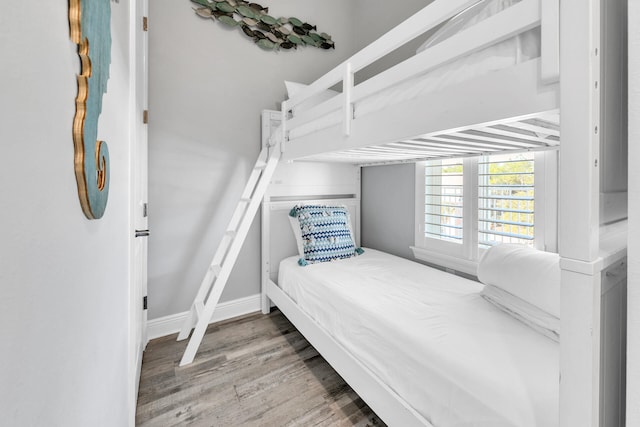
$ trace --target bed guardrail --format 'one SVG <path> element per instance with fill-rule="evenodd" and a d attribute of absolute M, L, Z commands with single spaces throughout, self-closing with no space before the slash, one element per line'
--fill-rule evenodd
<path fill-rule="evenodd" d="M 282 104 L 284 141 L 288 141 L 289 131 L 320 117 L 342 110 L 344 135 L 349 136 L 354 115 L 353 106 L 359 100 L 420 74 L 433 70 L 440 66 L 536 27 L 541 27 L 541 83 L 551 84 L 559 81 L 559 0 L 524 0 L 425 50 L 355 86 L 354 74 L 410 41 L 441 24 L 457 14 L 477 4 L 479 0 L 436 0 L 365 48 L 327 73 Z M 305 111 L 293 114 L 295 107 L 307 100 L 340 83 L 342 81 L 342 93 Z"/>

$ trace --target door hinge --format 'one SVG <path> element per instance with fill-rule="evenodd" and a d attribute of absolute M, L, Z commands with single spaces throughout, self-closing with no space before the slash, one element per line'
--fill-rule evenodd
<path fill-rule="evenodd" d="M 144 296 L 143 299 L 143 310 L 147 310 L 148 309 L 147 300 L 148 302 L 147 296 Z"/>
<path fill-rule="evenodd" d="M 145 109 L 143 112 L 143 124 L 148 124 L 148 110 Z"/>
<path fill-rule="evenodd" d="M 148 215 L 148 203 L 144 202 L 142 208 L 142 216 L 146 218 Z"/>
<path fill-rule="evenodd" d="M 143 31 L 148 31 L 148 17 L 144 16 L 142 19 Z"/>
<path fill-rule="evenodd" d="M 135 237 L 148 237 L 150 234 L 149 230 L 147 229 L 143 230 L 135 230 Z"/>

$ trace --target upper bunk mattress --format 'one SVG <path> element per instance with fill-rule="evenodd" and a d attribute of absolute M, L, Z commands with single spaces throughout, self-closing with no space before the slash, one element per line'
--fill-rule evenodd
<path fill-rule="evenodd" d="M 531 329 L 480 297 L 481 284 L 410 261 L 367 248 L 363 255 L 341 261 L 298 266 L 296 257 L 284 259 L 280 264 L 278 284 L 309 316 L 435 427 L 462 426 L 487 427 L 552 427 L 558 425 L 559 369 L 559 345 Z"/>

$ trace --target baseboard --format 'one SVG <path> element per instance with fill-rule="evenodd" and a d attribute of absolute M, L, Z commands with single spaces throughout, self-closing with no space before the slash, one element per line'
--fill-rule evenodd
<path fill-rule="evenodd" d="M 257 294 L 251 296 L 221 303 L 219 303 L 214 311 L 213 317 L 210 323 L 218 322 L 261 310 L 261 295 Z M 177 333 L 179 332 L 189 313 L 189 311 L 184 312 L 149 320 L 147 324 L 147 336 L 149 340 Z"/>

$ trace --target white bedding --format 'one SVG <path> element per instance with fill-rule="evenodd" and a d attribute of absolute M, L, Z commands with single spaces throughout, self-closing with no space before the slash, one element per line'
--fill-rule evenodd
<path fill-rule="evenodd" d="M 540 29 L 536 28 L 461 58 L 384 90 L 361 100 L 354 105 L 354 117 L 357 118 L 421 96 L 426 96 L 437 90 L 442 89 L 484 74 L 502 69 L 536 58 L 540 57 Z M 418 49 L 418 54 L 425 48 L 436 44 L 459 31 L 467 28 L 519 2 L 521 0 L 492 0 L 480 4 L 448 22 Z M 291 130 L 289 138 L 294 139 L 340 123 L 344 113 L 340 110 L 331 113 Z"/>
<path fill-rule="evenodd" d="M 503 312 L 480 296 L 481 284 L 371 249 L 366 249 L 364 255 L 336 262 L 298 266 L 296 257 L 285 259 L 280 264 L 278 284 L 298 305 L 349 351 L 436 427 L 464 426 L 485 427 L 553 427 L 558 425 L 559 361 L 559 345 Z"/>

